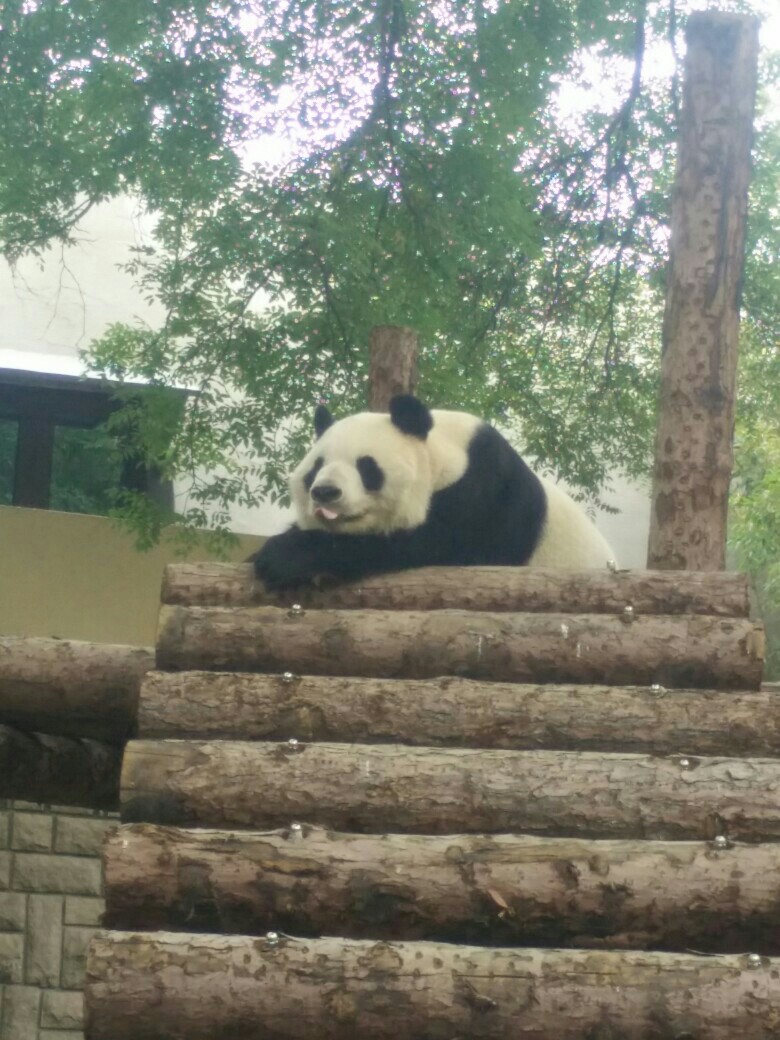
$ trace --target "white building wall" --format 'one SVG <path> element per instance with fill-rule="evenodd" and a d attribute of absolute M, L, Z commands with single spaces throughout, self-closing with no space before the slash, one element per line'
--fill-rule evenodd
<path fill-rule="evenodd" d="M 0 367 L 74 375 L 85 374 L 78 354 L 113 323 L 158 325 L 163 319 L 162 307 L 148 305 L 122 266 L 132 259 L 132 247 L 151 242 L 151 225 L 129 198 L 121 198 L 94 208 L 81 224 L 76 244 L 64 251 L 58 245 L 40 258 L 25 258 L 13 268 L 0 259 Z M 270 504 L 251 510 L 234 505 L 231 524 L 235 533 L 268 535 L 282 530 L 289 520 L 286 512 Z M 178 507 L 186 503 L 186 485 L 173 485 Z"/>
<path fill-rule="evenodd" d="M 619 514 L 610 514 L 600 511 L 594 518 L 597 526 L 614 550 L 616 560 L 622 568 L 644 568 L 646 564 L 650 516 L 650 497 L 649 484 L 646 486 L 621 478 L 613 480 L 614 492 L 602 496 L 607 504 L 620 510 Z"/>
<path fill-rule="evenodd" d="M 0 363 L 9 367 L 15 351 L 24 363 L 13 366 L 58 371 L 62 374 L 80 374 L 83 370 L 76 355 L 113 322 L 154 324 L 161 319 L 161 309 L 148 306 L 133 286 L 130 276 L 119 267 L 132 259 L 131 248 L 145 242 L 143 223 L 130 199 L 122 198 L 95 208 L 82 222 L 77 244 L 65 250 L 57 245 L 40 258 L 24 258 L 13 269 L 4 261 L 0 270 L 0 352 Z M 58 363 L 59 369 L 48 368 Z"/>

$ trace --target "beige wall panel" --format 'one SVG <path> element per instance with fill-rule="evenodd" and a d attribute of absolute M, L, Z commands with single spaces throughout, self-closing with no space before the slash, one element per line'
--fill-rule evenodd
<path fill-rule="evenodd" d="M 45 636 L 146 646 L 154 643 L 162 574 L 165 564 L 178 558 L 172 538 L 148 552 L 136 552 L 132 539 L 107 518 L 14 507 L 0 507 L 0 635 Z M 264 538 L 241 535 L 229 558 L 240 561 L 262 543 Z M 203 548 L 185 558 L 198 561 L 214 557 Z"/>

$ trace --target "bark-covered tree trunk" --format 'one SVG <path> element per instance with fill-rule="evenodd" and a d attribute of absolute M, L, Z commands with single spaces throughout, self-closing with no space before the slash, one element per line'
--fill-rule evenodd
<path fill-rule="evenodd" d="M 197 672 L 148 672 L 141 689 L 137 735 L 143 738 L 184 738 L 262 740 L 285 740 L 292 736 L 308 741 L 377 742 L 514 749 L 556 749 L 767 756 L 780 755 L 780 700 L 777 692 L 730 692 L 642 687 L 510 684 L 453 678 L 419 680 Z"/>
<path fill-rule="evenodd" d="M 21 799 L 43 803 L 86 807 L 98 809 L 117 809 L 121 752 L 118 747 L 88 739 L 83 740 L 37 733 L 22 732 L 0 724 L 0 799 Z"/>
<path fill-rule="evenodd" d="M 604 841 L 543 838 L 510 835 L 468 836 L 359 835 L 336 833 L 305 825 L 268 833 L 183 830 L 141 824 L 120 827 L 105 844 L 106 925 L 128 929 L 167 929 L 252 934 L 275 930 L 300 936 L 326 934 L 356 938 L 413 939 L 517 945 L 690 949 L 723 952 L 746 949 L 768 954 L 780 954 L 777 908 L 780 897 L 780 844 L 730 846 L 722 850 L 702 842 Z"/>
<path fill-rule="evenodd" d="M 179 670 L 208 669 L 416 678 L 447 675 L 518 682 L 572 682 L 756 689 L 760 684 L 763 667 L 763 628 L 748 619 L 724 619 L 707 616 L 640 616 L 629 620 L 620 615 L 502 614 L 455 611 L 292 611 L 271 607 L 233 608 L 163 606 L 160 613 L 157 647 L 158 668 Z"/>
<path fill-rule="evenodd" d="M 481 948 L 429 943 L 391 943 L 332 939 L 267 941 L 254 938 L 118 932 L 94 937 L 87 962 L 86 1040 L 400 1040 L 518 1040 L 599 1040 L 695 1038 L 710 1040 L 769 1040 L 777 1034 L 777 961 L 752 962 L 746 955 L 699 957 L 688 954 Z"/>
<path fill-rule="evenodd" d="M 302 745 L 216 741 L 131 741 L 126 748 L 122 776 L 122 816 L 124 821 L 260 829 L 287 825 L 296 820 L 348 831 L 379 833 L 401 831 L 420 833 L 507 832 L 597 837 L 704 838 L 723 832 L 735 838 L 753 841 L 780 839 L 780 760 L 651 756 L 551 751 L 499 751 L 317 743 Z"/>
<path fill-rule="evenodd" d="M 369 411 L 387 412 L 391 398 L 396 394 L 415 393 L 418 380 L 417 364 L 418 350 L 416 333 L 412 329 L 402 326 L 378 326 L 371 329 L 369 349 L 370 353 L 368 395 Z"/>
<path fill-rule="evenodd" d="M 757 64 L 757 20 L 748 16 L 709 11 L 693 13 L 687 24 L 687 50 L 677 172 L 672 213 L 670 257 L 663 335 L 660 408 L 656 439 L 648 567 L 668 569 L 718 570 L 724 566 L 728 493 L 731 476 L 739 313 Z"/>
<path fill-rule="evenodd" d="M 126 740 L 135 722 L 139 685 L 143 676 L 154 664 L 153 650 L 144 648 L 44 638 L 0 637 L 0 721 L 26 730 L 118 742 Z"/>
<path fill-rule="evenodd" d="M 307 608 L 405 610 L 460 609 L 464 610 L 529 612 L 620 613 L 629 603 L 637 614 L 706 614 L 724 617 L 746 617 L 749 613 L 748 581 L 745 575 L 725 572 L 664 572 L 595 570 L 581 571 L 511 567 L 430 567 L 365 578 L 358 582 L 324 588 L 304 587 L 293 591 L 267 592 L 256 578 L 250 564 L 209 563 L 175 563 L 166 566 L 162 595 L 164 604 L 187 606 L 247 606 L 256 605 L 289 606 L 296 602 Z"/>

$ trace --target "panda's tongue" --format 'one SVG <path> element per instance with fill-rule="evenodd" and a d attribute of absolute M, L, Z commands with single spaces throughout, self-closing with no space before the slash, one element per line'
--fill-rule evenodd
<path fill-rule="evenodd" d="M 320 517 L 326 520 L 333 520 L 337 519 L 339 514 L 336 512 L 323 507 L 318 507 L 315 511 L 315 516 Z"/>

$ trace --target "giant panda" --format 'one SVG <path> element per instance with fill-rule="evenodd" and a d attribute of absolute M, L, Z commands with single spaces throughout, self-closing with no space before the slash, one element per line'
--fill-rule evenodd
<path fill-rule="evenodd" d="M 318 406 L 313 420 L 317 440 L 290 477 L 290 489 L 297 523 L 284 533 L 271 537 L 253 558 L 257 575 L 269 589 L 307 583 L 321 577 L 352 581 L 367 575 L 430 565 L 522 565 L 564 568 L 602 568 L 615 557 L 606 541 L 576 503 L 559 488 L 536 475 L 496 429 L 471 414 L 445 410 L 430 410 L 413 395 L 398 395 L 391 400 L 388 413 L 360 413 L 336 421 L 325 406 Z"/>

